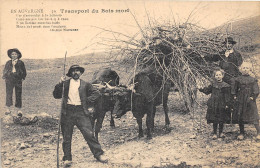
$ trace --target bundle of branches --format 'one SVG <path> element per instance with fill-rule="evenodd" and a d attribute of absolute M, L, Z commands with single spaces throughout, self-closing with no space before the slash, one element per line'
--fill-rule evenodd
<path fill-rule="evenodd" d="M 216 64 L 209 61 L 211 56 L 218 54 L 225 48 L 223 42 L 226 35 L 207 31 L 194 24 L 186 23 L 182 25 L 158 25 L 141 28 L 139 25 L 140 31 L 132 37 L 121 33 L 112 32 L 115 38 L 109 40 L 112 51 L 112 58 L 117 58 L 120 64 L 118 65 L 125 67 L 128 65 L 134 67 L 134 72 L 141 71 L 147 71 L 147 69 L 157 71 L 164 81 L 171 81 L 176 86 L 189 110 L 193 110 L 192 107 L 196 93 L 194 91 L 198 84 L 198 82 L 209 79 Z"/>

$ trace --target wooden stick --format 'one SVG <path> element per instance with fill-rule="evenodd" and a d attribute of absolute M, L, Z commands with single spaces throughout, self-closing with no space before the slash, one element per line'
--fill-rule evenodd
<path fill-rule="evenodd" d="M 62 108 L 63 103 L 64 99 L 64 83 L 63 85 L 62 94 L 61 109 L 59 117 L 58 133 L 57 148 L 57 168 L 59 168 L 59 148 L 60 134 L 61 128 L 60 128 L 61 126 L 61 122 Z M 65 54 L 64 64 L 63 75 L 65 78 L 66 81 L 65 71 L 66 67 L 66 62 L 67 50 Z"/>

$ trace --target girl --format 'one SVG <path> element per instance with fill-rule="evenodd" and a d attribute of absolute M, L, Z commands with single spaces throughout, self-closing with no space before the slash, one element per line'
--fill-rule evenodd
<path fill-rule="evenodd" d="M 257 131 L 257 139 L 260 140 L 260 139 L 259 116 L 256 103 L 256 99 L 258 96 L 259 92 L 259 88 L 257 79 L 254 78 L 249 75 L 249 73 L 252 69 L 252 66 L 249 62 L 245 62 L 241 65 L 240 70 L 242 74 L 242 75 L 233 79 L 232 80 L 231 89 L 231 93 L 233 96 L 235 101 L 237 102 L 234 110 L 234 114 L 232 115 L 232 119 L 233 123 L 238 123 L 239 125 L 240 130 L 240 134 L 237 138 L 240 140 L 244 140 L 244 124 L 254 124 L 255 127 Z"/>
<path fill-rule="evenodd" d="M 229 108 L 230 96 L 230 85 L 224 82 L 223 79 L 224 75 L 224 71 L 221 69 L 219 70 L 215 70 L 213 74 L 213 75 L 215 79 L 211 84 L 210 86 L 198 90 L 206 94 L 211 94 L 211 96 L 208 101 L 207 104 L 208 108 L 207 109 L 206 120 L 207 118 L 207 123 L 213 123 L 213 139 L 217 139 L 217 129 L 219 124 L 219 137 L 224 139 L 223 130 L 224 123 L 230 123 L 231 116 Z"/>

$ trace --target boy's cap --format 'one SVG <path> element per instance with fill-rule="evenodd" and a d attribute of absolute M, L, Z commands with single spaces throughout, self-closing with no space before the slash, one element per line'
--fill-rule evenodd
<path fill-rule="evenodd" d="M 21 52 L 16 48 L 12 48 L 14 49 L 9 49 L 7 52 L 9 58 L 11 58 L 11 54 L 12 52 L 16 52 L 18 54 L 18 58 L 19 60 L 22 56 Z"/>

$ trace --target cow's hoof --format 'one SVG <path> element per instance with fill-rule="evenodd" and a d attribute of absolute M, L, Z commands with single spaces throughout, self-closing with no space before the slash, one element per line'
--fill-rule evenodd
<path fill-rule="evenodd" d="M 152 136 L 147 136 L 147 140 L 151 140 L 152 138 Z"/>
<path fill-rule="evenodd" d="M 145 136 L 143 134 L 139 134 L 138 137 L 139 138 L 141 138 Z"/>
<path fill-rule="evenodd" d="M 241 134 L 236 138 L 239 140 L 244 140 L 244 136 L 245 135 Z"/>
<path fill-rule="evenodd" d="M 220 133 L 219 136 L 219 138 L 225 138 L 225 135 L 222 133 Z"/>
<path fill-rule="evenodd" d="M 212 139 L 215 140 L 217 139 L 217 135 L 215 134 L 213 134 Z"/>
<path fill-rule="evenodd" d="M 171 130 L 170 126 L 168 124 L 166 125 L 165 126 L 165 130 L 168 132 L 172 131 Z"/>
<path fill-rule="evenodd" d="M 111 128 L 115 128 L 115 125 L 110 125 Z"/>

